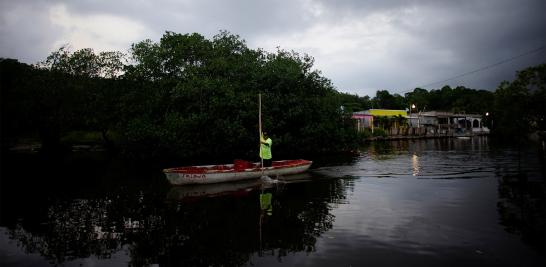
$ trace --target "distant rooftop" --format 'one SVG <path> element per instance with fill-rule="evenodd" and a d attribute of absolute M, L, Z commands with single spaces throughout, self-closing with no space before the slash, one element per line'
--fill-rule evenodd
<path fill-rule="evenodd" d="M 397 116 L 399 115 L 404 117 L 408 117 L 415 116 L 418 114 L 421 116 L 440 117 L 468 117 L 481 118 L 483 115 L 475 114 L 455 113 L 451 112 L 437 111 L 415 112 L 409 113 L 405 110 L 380 109 L 370 109 L 368 110 L 360 111 L 352 113 L 355 115 L 366 116 Z"/>
<path fill-rule="evenodd" d="M 377 116 L 399 116 L 397 115 L 403 116 L 407 116 L 407 111 L 403 110 L 382 109 L 381 109 L 370 109 L 368 110 L 356 112 L 354 114 L 370 115 Z"/>

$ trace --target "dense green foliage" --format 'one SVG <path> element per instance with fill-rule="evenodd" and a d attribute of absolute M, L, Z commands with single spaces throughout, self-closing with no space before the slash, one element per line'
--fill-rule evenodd
<path fill-rule="evenodd" d="M 97 54 L 91 49 L 82 49 L 71 53 L 65 46 L 54 52 L 44 61 L 34 66 L 23 64 L 11 59 L 0 59 L 0 75 L 2 148 L 6 148 L 30 138 L 39 139 L 45 149 L 57 149 L 78 136 L 99 136 L 109 149 L 119 151 L 125 155 L 142 158 L 175 158 L 190 161 L 223 161 L 237 158 L 256 159 L 258 147 L 258 94 L 262 94 L 263 123 L 274 142 L 273 154 L 275 158 L 308 156 L 335 151 L 353 150 L 362 138 L 356 131 L 350 116 L 351 112 L 373 108 L 406 109 L 414 103 L 419 111 L 438 110 L 481 114 L 490 113 L 486 120 L 502 133 L 528 132 L 544 129 L 545 77 L 543 65 L 520 72 L 516 81 L 502 84 L 496 92 L 458 87 L 453 89 L 447 86 L 429 91 L 419 88 L 402 96 L 398 94 L 391 95 L 387 90 L 379 90 L 373 98 L 337 92 L 329 80 L 313 69 L 313 57 L 279 49 L 276 53 L 250 49 L 239 36 L 222 31 L 210 40 L 198 34 L 182 34 L 166 32 L 159 42 L 146 40 L 133 44 L 128 55 L 117 52 L 102 52 Z M 384 123 L 404 123 L 397 120 Z"/>
<path fill-rule="evenodd" d="M 89 48 L 70 53 L 64 46 L 37 66 L 30 66 L 6 59 L 1 61 L 2 85 L 2 142 L 4 146 L 16 143 L 21 136 L 39 136 L 45 148 L 58 146 L 62 137 L 74 131 L 99 131 L 108 145 L 119 147 L 124 154 L 145 158 L 175 157 L 191 161 L 209 161 L 239 158 L 253 159 L 257 158 L 258 138 L 258 94 L 262 93 L 263 128 L 268 131 L 274 140 L 274 154 L 275 158 L 303 156 L 317 153 L 347 150 L 355 147 L 357 140 L 353 123 L 340 107 L 342 102 L 329 80 L 313 69 L 313 58 L 281 50 L 273 53 L 249 49 L 238 36 L 223 32 L 209 40 L 198 34 L 180 34 L 167 32 L 158 43 L 147 40 L 134 44 L 130 49 L 131 65 L 123 65 L 123 54 L 113 52 L 96 54 Z"/>
<path fill-rule="evenodd" d="M 361 97 L 357 95 L 339 93 L 343 105 L 351 111 L 359 111 L 369 109 L 401 109 L 399 110 L 409 109 L 412 104 L 416 104 L 416 110 L 421 111 L 428 111 L 433 110 L 480 114 L 485 114 L 485 112 L 491 112 L 494 100 L 494 93 L 486 90 L 476 90 L 460 86 L 453 89 L 449 85 L 439 89 L 426 90 L 421 88 L 416 88 L 412 91 L 407 93 L 403 96 L 397 93 L 392 94 L 387 90 L 378 90 L 373 98 L 367 96 Z"/>
<path fill-rule="evenodd" d="M 505 136 L 514 137 L 524 136 L 529 133 L 538 132 L 543 135 L 546 131 L 546 65 L 534 66 L 518 72 L 516 79 L 512 82 L 505 82 L 501 83 L 495 92 L 494 105 L 494 109 L 491 118 L 493 124 L 493 128 L 499 133 Z"/>
<path fill-rule="evenodd" d="M 262 108 L 264 128 L 272 135 L 275 146 L 274 153 L 278 156 L 290 156 L 321 152 L 341 150 L 354 145 L 354 132 L 351 122 L 343 120 L 336 94 L 330 82 L 312 69 L 313 61 L 309 56 L 301 56 L 293 52 L 279 51 L 275 54 L 249 49 L 239 37 L 222 31 L 210 41 L 197 34 L 185 35 L 167 32 L 158 44 L 148 40 L 133 45 L 131 51 L 135 64 L 128 67 L 126 77 L 133 81 L 154 83 L 153 97 L 141 106 L 144 110 L 133 116 L 127 121 L 126 138 L 132 145 L 130 149 L 140 146 L 153 146 L 143 150 L 205 158 L 255 158 L 258 141 L 258 93 L 263 94 Z M 329 145 L 317 145 L 325 142 Z"/>

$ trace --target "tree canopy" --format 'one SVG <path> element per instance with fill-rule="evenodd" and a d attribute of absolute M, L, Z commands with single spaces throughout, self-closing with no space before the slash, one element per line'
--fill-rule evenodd
<path fill-rule="evenodd" d="M 537 131 L 545 133 L 546 129 L 546 64 L 528 68 L 517 73 L 516 79 L 512 82 L 506 82 L 501 83 L 495 92 L 493 110 L 491 114 L 491 119 L 494 124 L 494 128 L 500 133 L 506 136 L 515 137 L 519 137 Z"/>
<path fill-rule="evenodd" d="M 240 37 L 223 31 L 209 40 L 198 33 L 186 34 L 166 32 L 159 42 L 145 40 L 132 45 L 128 57 L 131 64 L 126 64 L 124 55 L 117 52 L 103 52 L 96 54 L 91 48 L 72 52 L 66 47 L 62 47 L 36 66 L 30 66 L 11 60 L 2 60 L 3 84 L 2 99 L 6 104 L 3 122 L 14 123 L 5 131 L 6 142 L 15 142 L 20 135 L 38 133 L 43 142 L 48 139 L 52 146 L 58 145 L 61 137 L 72 130 L 100 131 L 105 141 L 113 142 L 127 155 L 158 158 L 167 157 L 181 158 L 189 161 L 222 160 L 237 158 L 253 159 L 257 157 L 258 137 L 258 93 L 263 95 L 263 124 L 274 140 L 274 154 L 278 157 L 292 157 L 331 151 L 345 150 L 354 147 L 357 141 L 353 123 L 341 108 L 341 99 L 329 80 L 313 67 L 314 61 L 312 57 L 291 51 L 279 50 L 274 53 L 250 49 Z M 21 127 L 20 120 L 23 115 L 37 122 Z M 18 102 L 30 101 L 30 109 L 24 110 Z"/>

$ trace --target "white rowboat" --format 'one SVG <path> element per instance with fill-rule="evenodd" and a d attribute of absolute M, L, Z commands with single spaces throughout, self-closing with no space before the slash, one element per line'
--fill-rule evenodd
<path fill-rule="evenodd" d="M 262 176 L 276 177 L 302 173 L 308 170 L 312 163 L 312 161 L 300 159 L 298 160 L 289 160 L 273 161 L 271 167 L 264 167 L 262 170 L 260 163 L 254 163 L 238 160 L 236 160 L 234 164 L 216 165 L 186 166 L 187 167 L 169 168 L 163 170 L 169 182 L 174 185 L 199 184 L 205 184 L 244 180 L 258 178 Z"/>

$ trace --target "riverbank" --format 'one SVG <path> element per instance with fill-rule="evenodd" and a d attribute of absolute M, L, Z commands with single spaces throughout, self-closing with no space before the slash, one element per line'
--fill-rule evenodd
<path fill-rule="evenodd" d="M 424 139 L 445 138 L 467 138 L 475 136 L 488 136 L 490 133 L 466 133 L 458 134 L 452 133 L 446 134 L 432 133 L 428 133 L 415 131 L 415 132 L 408 135 L 397 135 L 375 136 L 367 137 L 363 139 L 367 141 L 400 140 Z M 104 151 L 107 149 L 101 144 L 96 143 L 94 144 L 65 144 L 66 148 L 73 152 L 85 151 L 96 152 L 100 151 Z M 29 142 L 27 143 L 22 143 L 11 146 L 8 150 L 15 152 L 24 152 L 31 153 L 40 151 L 42 148 L 42 144 L 39 142 Z"/>
<path fill-rule="evenodd" d="M 446 134 L 436 133 L 418 132 L 417 134 L 401 135 L 374 136 L 365 138 L 365 141 L 371 141 L 394 140 L 402 140 L 423 139 L 449 138 L 470 138 L 476 136 L 489 136 L 489 132 L 469 133 L 444 133 Z"/>
<path fill-rule="evenodd" d="M 395 140 L 404 140 L 425 139 L 429 139 L 450 138 L 469 138 L 477 136 L 487 136 L 485 135 L 459 135 L 445 136 L 441 135 L 443 136 L 392 136 L 382 137 L 384 136 L 372 137 L 366 138 L 366 141 L 381 141 L 388 140 L 386 141 Z"/>

